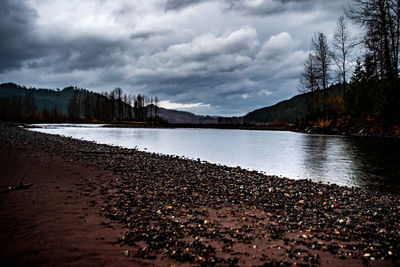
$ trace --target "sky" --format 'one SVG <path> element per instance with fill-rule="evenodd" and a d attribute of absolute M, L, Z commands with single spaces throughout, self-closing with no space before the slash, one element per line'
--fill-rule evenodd
<path fill-rule="evenodd" d="M 202 0 L 0 0 L 0 83 L 12 82 L 29 87 L 61 89 L 71 85 L 97 92 L 110 91 L 118 86 L 127 94 L 144 94 L 158 97 L 163 107 L 184 110 L 203 115 L 240 116 L 260 107 L 269 106 L 298 94 L 298 82 L 306 56 L 311 48 L 311 39 L 316 31 L 323 31 L 330 39 L 338 19 L 351 1 L 341 0 Z"/>

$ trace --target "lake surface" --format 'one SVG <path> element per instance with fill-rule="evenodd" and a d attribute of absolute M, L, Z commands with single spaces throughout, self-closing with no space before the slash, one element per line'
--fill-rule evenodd
<path fill-rule="evenodd" d="M 259 171 L 269 175 L 274 175 L 297 179 L 310 179 L 317 182 L 330 183 L 351 186 L 376 186 L 389 187 L 400 193 L 400 140 L 357 137 L 350 137 L 306 134 L 282 131 L 227 130 L 221 129 L 158 129 L 136 128 L 108 128 L 90 124 L 40 124 L 41 128 L 36 128 L 31 130 L 52 134 L 58 134 L 70 137 L 129 148 L 137 148 L 144 151 L 182 156 L 234 167 L 239 166 L 246 169 Z"/>

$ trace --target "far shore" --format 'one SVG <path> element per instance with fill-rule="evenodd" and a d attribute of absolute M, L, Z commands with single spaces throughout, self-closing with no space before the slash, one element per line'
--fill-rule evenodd
<path fill-rule="evenodd" d="M 294 180 L 265 175 L 251 171 L 223 166 L 172 156 L 162 155 L 29 131 L 14 124 L 0 123 L 0 170 L 2 174 L 0 201 L 0 265 L 5 266 L 56 265 L 61 266 L 77 265 L 82 266 L 104 265 L 111 266 L 178 266 L 182 265 L 255 266 L 365 266 L 394 266 L 400 264 L 400 196 L 372 190 L 314 183 L 308 180 Z"/>
<path fill-rule="evenodd" d="M 294 131 L 293 126 L 286 126 L 288 127 L 280 126 L 279 127 L 273 126 L 260 125 L 242 124 L 212 124 L 178 123 L 170 123 L 156 124 L 144 122 L 103 122 L 105 123 L 98 122 L 92 123 L 94 122 L 54 122 L 53 123 L 92 124 L 100 124 L 104 127 L 130 128 L 185 128 L 213 129 L 221 129 L 244 130 L 255 130 L 288 131 Z M 20 123 L 27 128 L 30 128 L 32 124 L 24 123 Z M 52 122 L 41 122 L 39 123 L 32 123 L 35 124 L 51 124 Z"/>
<path fill-rule="evenodd" d="M 394 138 L 400 138 L 400 133 L 393 132 L 393 128 L 387 131 L 383 130 L 378 133 L 372 133 L 368 131 L 372 126 L 365 126 L 357 128 L 343 128 L 331 127 L 321 128 L 317 126 L 297 126 L 293 124 L 285 122 L 276 122 L 261 124 L 246 123 L 242 124 L 205 124 L 183 123 L 157 124 L 145 123 L 120 123 L 117 122 L 113 123 L 108 123 L 103 127 L 123 127 L 130 128 L 128 127 L 139 128 L 188 128 L 211 129 L 220 129 L 243 130 L 275 131 L 287 131 L 310 134 L 324 134 L 331 135 L 352 136 L 371 137 Z"/>
<path fill-rule="evenodd" d="M 90 124 L 103 124 L 103 127 L 130 128 L 148 128 L 171 129 L 187 128 L 198 129 L 216 129 L 239 130 L 273 131 L 287 131 L 308 134 L 338 135 L 341 136 L 365 137 L 380 138 L 389 138 L 400 139 L 400 130 L 390 128 L 384 129 L 376 133 L 370 131 L 374 126 L 360 126 L 353 128 L 338 128 L 334 127 L 320 128 L 316 126 L 297 126 L 294 124 L 283 122 L 260 124 L 228 124 L 224 123 L 218 124 L 208 124 L 186 123 L 161 123 L 139 122 L 103 122 L 105 123 L 97 122 L 62 122 L 65 123 Z M 27 128 L 34 127 L 32 124 L 20 123 Z M 37 124 L 49 124 L 43 122 L 41 123 L 34 123 Z"/>

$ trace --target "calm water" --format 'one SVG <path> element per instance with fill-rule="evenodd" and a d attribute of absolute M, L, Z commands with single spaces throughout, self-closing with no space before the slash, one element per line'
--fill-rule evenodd
<path fill-rule="evenodd" d="M 258 131 L 236 130 L 206 129 L 148 129 L 126 128 L 103 128 L 98 125 L 48 124 L 40 125 L 42 129 L 31 129 L 35 131 L 53 134 L 58 134 L 80 139 L 94 141 L 98 143 L 115 145 L 130 148 L 136 147 L 141 150 L 152 152 L 183 156 L 195 159 L 199 158 L 206 161 L 234 167 L 238 166 L 251 170 L 256 170 L 267 174 L 299 179 L 310 179 L 327 183 L 352 186 L 390 186 L 394 188 L 400 188 L 400 140 L 393 140 L 305 134 L 279 131 Z"/>

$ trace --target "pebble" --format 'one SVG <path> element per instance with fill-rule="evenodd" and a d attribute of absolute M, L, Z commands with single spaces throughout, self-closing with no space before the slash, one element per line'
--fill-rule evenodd
<path fill-rule="evenodd" d="M 352 258 L 368 261 L 382 258 L 395 264 L 400 261 L 400 199 L 398 195 L 358 188 L 341 187 L 333 184 L 314 183 L 309 180 L 292 180 L 241 169 L 228 167 L 174 156 L 163 155 L 116 147 L 38 133 L 0 123 L 0 140 L 2 149 L 15 148 L 44 150 L 62 155 L 67 160 L 111 171 L 120 178 L 104 183 L 97 189 L 105 196 L 100 214 L 123 225 L 126 230 L 118 241 L 121 246 L 128 246 L 123 255 L 152 260 L 159 256 L 172 258 L 179 262 L 200 265 L 236 265 L 249 259 L 258 260 L 262 266 L 282 266 L 301 262 L 315 265 L 320 263 L 319 253 L 329 253 L 345 261 L 347 255 Z M 272 242 L 287 240 L 275 249 L 285 251 L 279 259 L 259 254 L 246 255 L 237 250 L 238 244 L 243 244 L 255 251 L 259 249 L 255 241 Z M 294 233 L 298 233 L 299 238 L 287 238 Z M 299 246 L 306 249 L 299 251 L 293 248 Z"/>

